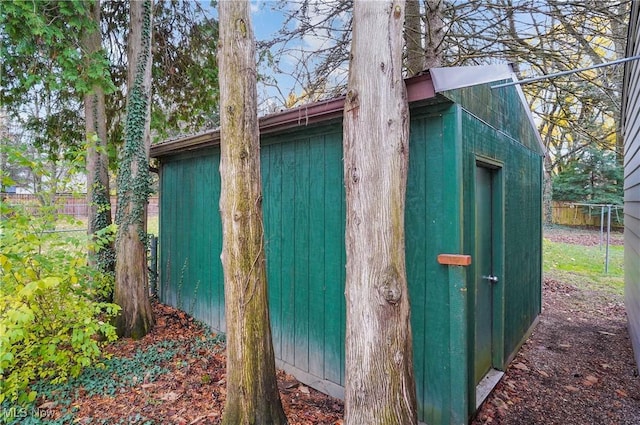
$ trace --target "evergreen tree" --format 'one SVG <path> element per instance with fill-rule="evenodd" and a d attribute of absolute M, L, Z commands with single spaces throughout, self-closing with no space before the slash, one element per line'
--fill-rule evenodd
<path fill-rule="evenodd" d="M 623 169 L 616 160 L 615 153 L 594 148 L 588 148 L 581 156 L 570 161 L 567 165 L 553 180 L 553 200 L 599 204 L 612 204 L 621 205 L 623 201 Z"/>

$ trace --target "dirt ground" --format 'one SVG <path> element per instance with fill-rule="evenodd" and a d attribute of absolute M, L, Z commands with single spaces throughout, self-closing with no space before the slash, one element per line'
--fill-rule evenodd
<path fill-rule="evenodd" d="M 629 338 L 623 296 L 583 289 L 545 277 L 543 291 L 543 311 L 536 329 L 519 352 L 502 379 L 477 414 L 473 424 L 508 424 L 521 425 L 538 424 L 577 425 L 598 424 L 625 425 L 640 424 L 640 381 Z M 576 230 L 557 228 L 545 230 L 545 237 L 553 241 L 592 246 L 600 242 L 600 231 Z M 623 244 L 622 234 L 612 234 L 611 244 Z"/>
<path fill-rule="evenodd" d="M 584 290 L 552 279 L 545 279 L 543 294 L 543 312 L 535 330 L 511 364 L 504 377 L 482 406 L 472 424 L 498 424 L 521 425 L 546 424 L 568 425 L 607 424 L 615 425 L 640 424 L 640 379 L 633 360 L 622 296 Z M 74 404 L 78 423 L 127 423 L 127 418 L 139 418 L 161 424 L 219 424 L 225 397 L 225 368 L 223 352 L 200 352 L 191 348 L 194 341 L 203 338 L 203 331 L 186 314 L 156 303 L 157 326 L 152 334 L 137 342 L 126 340 L 117 342 L 110 350 L 119 355 L 128 355 L 136 350 L 165 339 L 179 339 L 185 343 L 184 355 L 169 362 L 171 373 L 161 376 L 152 382 L 142 382 L 113 396 L 78 397 Z M 291 425 L 342 424 L 343 402 L 324 395 L 297 382 L 293 377 L 279 373 L 279 386 L 284 406 Z M 545 232 L 545 237 L 557 241 L 593 245 L 599 242 L 599 232 L 557 230 Z M 622 236 L 616 234 L 611 243 L 622 244 Z"/>

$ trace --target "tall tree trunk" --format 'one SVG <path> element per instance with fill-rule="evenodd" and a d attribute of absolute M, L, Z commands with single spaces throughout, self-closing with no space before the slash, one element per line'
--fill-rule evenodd
<path fill-rule="evenodd" d="M 6 193 L 8 188 L 5 186 L 10 180 L 5 180 L 5 177 L 13 177 L 14 171 L 8 168 L 8 155 L 5 146 L 9 145 L 11 139 L 13 139 L 9 131 L 6 111 L 5 111 L 4 107 L 0 107 L 0 194 L 1 192 L 3 197 L 0 201 L 4 202 L 4 193 Z M 5 218 L 0 214 L 0 219 Z"/>
<path fill-rule="evenodd" d="M 422 16 L 420 12 L 420 4 L 419 0 L 406 0 L 406 6 L 404 30 L 404 36 L 406 48 L 406 67 L 408 76 L 412 76 L 416 75 L 425 69 L 425 52 L 422 43 L 423 36 L 422 25 Z"/>
<path fill-rule="evenodd" d="M 346 232 L 346 310 L 347 314 L 346 351 L 345 424 L 351 425 L 399 424 L 417 424 L 415 386 L 413 366 L 409 295 L 406 277 L 404 221 L 409 148 L 409 114 L 406 88 L 401 74 L 403 39 L 404 1 L 376 1 L 356 0 L 354 6 L 354 23 L 348 86 L 344 118 L 344 173 L 347 203 Z"/>
<path fill-rule="evenodd" d="M 219 3 L 219 61 L 221 128 L 221 160 L 220 164 L 221 184 L 220 207 L 223 231 L 223 245 L 221 257 L 224 272 L 225 308 L 227 331 L 227 398 L 222 423 L 227 425 L 264 424 L 283 424 L 287 422 L 278 392 L 268 307 L 262 207 L 256 79 L 255 44 L 248 1 L 224 0 Z"/>
<path fill-rule="evenodd" d="M 623 16 L 629 16 L 631 2 L 625 2 L 618 4 L 616 14 L 609 18 L 609 24 L 613 37 L 616 55 L 616 59 L 623 59 L 626 55 L 626 46 L 627 22 L 619 18 Z M 615 70 L 617 77 L 612 80 L 613 90 L 610 91 L 612 98 L 615 102 L 615 110 L 620 110 L 622 103 L 622 91 L 624 67 L 619 67 Z M 615 149 L 617 162 L 620 166 L 624 167 L 624 141 L 620 125 L 616 126 L 615 143 Z"/>
<path fill-rule="evenodd" d="M 425 17 L 425 47 L 424 51 L 425 59 L 425 68 L 429 69 L 435 67 L 439 67 L 443 65 L 443 43 L 445 34 L 444 27 L 444 0 L 425 0 L 425 6 L 426 10 Z"/>
<path fill-rule="evenodd" d="M 109 188 L 105 97 L 103 88 L 99 84 L 95 84 L 90 92 L 86 94 L 84 99 L 85 115 L 85 131 L 88 143 L 87 154 L 87 203 L 89 207 L 88 220 L 88 234 L 92 235 L 112 224 Z M 86 33 L 82 39 L 86 65 L 88 69 L 97 54 L 98 56 L 102 50 L 102 40 L 100 28 L 100 0 L 87 3 L 88 12 L 91 18 L 96 24 L 95 31 Z M 106 273 L 113 273 L 115 269 L 115 252 L 112 243 L 101 247 L 94 251 L 89 252 L 89 263 Z"/>
<path fill-rule="evenodd" d="M 150 193 L 149 153 L 150 143 L 151 53 L 152 15 L 152 2 L 148 0 L 130 2 L 130 30 L 128 44 L 128 91 L 125 130 L 125 143 L 121 154 L 120 167 L 118 178 L 118 195 L 116 251 L 117 255 L 114 300 L 122 309 L 116 320 L 118 336 L 140 338 L 150 331 L 154 323 L 148 292 L 148 279 L 146 255 L 146 218 L 148 197 Z"/>
<path fill-rule="evenodd" d="M 553 166 L 549 154 L 546 154 L 544 158 L 543 177 L 543 214 L 544 224 L 549 225 L 553 225 L 553 183 L 552 185 L 553 177 Z"/>

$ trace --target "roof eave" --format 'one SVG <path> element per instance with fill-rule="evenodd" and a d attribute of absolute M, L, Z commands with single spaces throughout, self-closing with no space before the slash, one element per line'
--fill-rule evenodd
<path fill-rule="evenodd" d="M 333 120 L 342 119 L 345 97 L 341 96 L 330 100 L 313 103 L 296 108 L 265 116 L 259 119 L 260 134 L 265 135 L 290 129 L 322 123 L 327 123 Z M 220 142 L 220 129 L 214 129 L 200 133 L 162 142 L 151 146 L 150 156 L 156 158 L 196 149 L 218 146 Z M 407 87 L 407 95 L 409 103 L 415 103 L 435 98 L 436 95 L 430 74 L 427 73 L 404 80 Z"/>

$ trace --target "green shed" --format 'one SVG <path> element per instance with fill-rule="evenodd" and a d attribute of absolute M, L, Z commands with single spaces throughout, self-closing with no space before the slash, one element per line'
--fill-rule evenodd
<path fill-rule="evenodd" d="M 544 150 L 520 86 L 491 89 L 492 84 L 514 81 L 514 74 L 508 65 L 435 69 L 406 81 L 410 105 L 410 160 L 406 206 L 406 259 L 411 298 L 415 372 L 420 420 L 430 424 L 466 424 L 496 382 L 533 327 L 541 310 L 542 250 L 542 167 Z M 344 98 L 336 98 L 261 118 L 261 165 L 270 312 L 277 365 L 310 386 L 337 397 L 343 397 L 345 330 L 345 249 L 344 245 L 345 203 L 342 157 L 342 111 Z M 160 190 L 160 224 L 159 299 L 184 310 L 218 331 L 225 331 L 223 277 L 220 256 L 222 242 L 219 209 L 219 132 L 215 130 L 154 145 L 150 154 L 159 160 Z"/>

